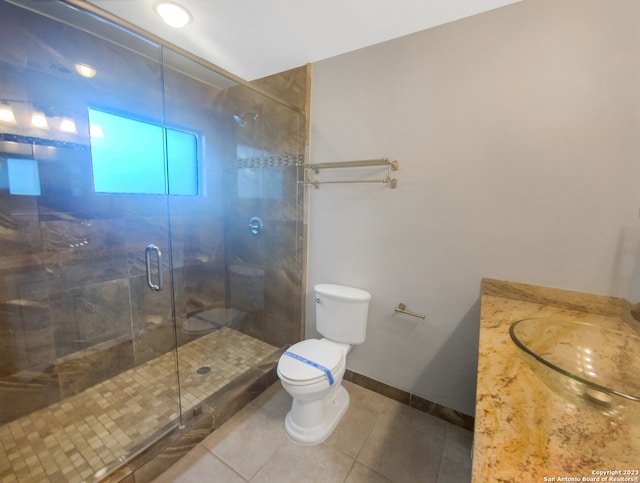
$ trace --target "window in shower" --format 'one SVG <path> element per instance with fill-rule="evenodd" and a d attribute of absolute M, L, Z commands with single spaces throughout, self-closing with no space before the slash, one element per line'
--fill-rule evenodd
<path fill-rule="evenodd" d="M 96 193 L 198 195 L 198 140 L 194 133 L 171 128 L 95 109 L 89 107 L 89 115 L 94 186 Z M 166 148 L 166 170 L 165 167 L 165 146 Z"/>
<path fill-rule="evenodd" d="M 17 195 L 40 196 L 41 192 L 40 182 L 38 161 L 32 159 L 12 158 L 8 158 L 4 160 L 0 160 L 0 189 L 7 189 L 11 195 Z"/>

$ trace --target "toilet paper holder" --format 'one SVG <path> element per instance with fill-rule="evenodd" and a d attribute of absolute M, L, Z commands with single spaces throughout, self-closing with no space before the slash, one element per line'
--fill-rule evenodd
<path fill-rule="evenodd" d="M 406 309 L 406 305 L 403 303 L 399 303 L 397 307 L 395 307 L 395 312 L 397 312 L 409 315 L 415 317 L 423 319 L 427 319 L 425 315 L 413 312 Z"/>

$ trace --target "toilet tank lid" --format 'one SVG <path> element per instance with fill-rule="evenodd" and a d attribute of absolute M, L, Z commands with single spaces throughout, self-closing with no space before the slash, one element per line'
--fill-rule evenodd
<path fill-rule="evenodd" d="M 342 300 L 361 301 L 369 301 L 371 298 L 371 294 L 365 290 L 341 285 L 323 283 L 314 285 L 314 290 L 317 295 L 322 295 L 335 298 Z"/>

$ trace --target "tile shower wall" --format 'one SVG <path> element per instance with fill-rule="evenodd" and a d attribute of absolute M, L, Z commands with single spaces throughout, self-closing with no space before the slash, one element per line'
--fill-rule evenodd
<path fill-rule="evenodd" d="M 257 265 L 265 270 L 264 308 L 251 316 L 245 331 L 277 346 L 300 339 L 301 244 L 298 240 L 302 218 L 297 190 L 295 161 L 300 155 L 298 140 L 303 129 L 291 112 L 239 85 L 223 90 L 168 68 L 161 74 L 158 60 L 139 56 L 80 31 L 0 3 L 0 45 L 15 45 L 15 49 L 0 49 L 0 97 L 32 99 L 38 94 L 41 104 L 66 109 L 83 117 L 77 131 L 88 132 L 87 104 L 107 105 L 115 111 L 144 113 L 150 118 L 160 118 L 160 81 L 165 80 L 167 125 L 197 130 L 202 136 L 203 190 L 207 196 L 171 198 L 172 270 L 165 256 L 165 282 L 174 288 L 179 344 L 191 338 L 179 329 L 186 318 L 203 310 L 230 304 L 228 266 L 237 263 Z M 173 311 L 169 297 L 157 300 L 147 288 L 143 252 L 150 240 L 170 252 L 164 200 L 152 195 L 94 195 L 87 135 L 79 141 L 63 137 L 59 141 L 75 141 L 62 157 L 39 165 L 42 197 L 12 196 L 0 189 L 0 424 L 77 393 L 127 369 L 153 359 L 171 349 L 174 343 Z M 100 52 L 99 76 L 89 84 L 78 82 L 64 65 L 51 65 L 51 58 L 81 57 Z M 266 197 L 260 192 L 238 194 L 238 171 L 245 169 L 259 171 L 276 184 L 263 186 L 278 197 Z M 239 144 L 247 151 L 266 153 L 250 157 L 283 159 L 286 165 L 245 168 L 238 161 Z M 241 131 L 231 118 L 238 109 L 260 111 L 260 132 Z M 248 215 L 260 215 L 266 223 L 263 238 L 247 238 Z M 276 83 L 289 82 L 295 92 L 307 81 L 303 70 L 274 78 Z M 268 90 L 270 79 L 265 79 L 260 87 Z"/>
<path fill-rule="evenodd" d="M 229 104 L 235 113 L 248 112 L 258 114 L 256 120 L 243 127 L 235 126 L 233 134 L 236 149 L 234 161 L 227 165 L 225 177 L 230 188 L 227 192 L 226 227 L 227 265 L 247 265 L 264 271 L 264 307 L 253 312 L 239 328 L 247 333 L 276 346 L 295 343 L 303 338 L 302 310 L 301 305 L 303 285 L 303 203 L 302 190 L 297 183 L 300 168 L 295 165 L 302 162 L 306 125 L 304 116 L 292 117 L 287 109 L 270 100 L 262 101 L 258 95 L 249 96 L 233 87 L 229 92 Z M 259 88 L 271 92 L 303 111 L 305 107 L 308 80 L 306 67 L 300 67 L 253 82 Z M 248 228 L 249 219 L 259 216 L 265 225 L 260 235 L 253 235 Z"/>

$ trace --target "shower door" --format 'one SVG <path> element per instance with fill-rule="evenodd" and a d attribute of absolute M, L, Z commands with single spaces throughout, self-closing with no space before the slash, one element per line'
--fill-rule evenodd
<path fill-rule="evenodd" d="M 181 140 L 178 158 L 174 159 L 169 145 L 169 192 L 179 191 L 169 197 L 181 408 L 185 420 L 201 408 L 218 407 L 227 390 L 234 392 L 245 383 L 249 387 L 263 376 L 280 347 L 300 340 L 300 288 L 302 284 L 302 212 L 297 182 L 298 164 L 302 161 L 301 120 L 298 112 L 242 84 L 220 75 L 165 47 L 163 54 L 166 126 Z M 297 85 L 291 78 L 274 77 L 260 81 L 263 86 Z M 179 163 L 180 169 L 171 169 L 172 162 Z"/>
<path fill-rule="evenodd" d="M 106 474 L 179 422 L 173 266 L 167 196 L 189 189 L 188 180 L 181 186 L 167 182 L 172 167 L 166 163 L 176 146 L 189 145 L 193 134 L 165 124 L 162 54 L 160 46 L 57 2 L 0 0 L 0 480 L 16 476 L 21 481 L 83 481 Z"/>

